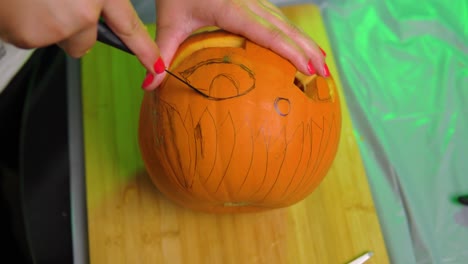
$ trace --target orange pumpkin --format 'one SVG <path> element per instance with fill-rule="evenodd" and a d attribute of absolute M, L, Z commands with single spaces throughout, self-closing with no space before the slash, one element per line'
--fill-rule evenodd
<path fill-rule="evenodd" d="M 145 94 L 141 106 L 139 129 L 139 143 L 144 163 L 153 182 L 162 193 L 180 205 L 196 210 L 218 213 L 229 212 L 245 212 L 284 207 L 297 203 L 310 194 L 327 174 L 336 154 L 340 137 L 341 117 L 339 98 L 333 79 L 299 74 L 291 63 L 273 52 L 239 36 L 222 31 L 195 33 L 181 45 L 171 66 L 171 71 L 190 84 L 192 88 L 169 74 L 156 91 Z"/>

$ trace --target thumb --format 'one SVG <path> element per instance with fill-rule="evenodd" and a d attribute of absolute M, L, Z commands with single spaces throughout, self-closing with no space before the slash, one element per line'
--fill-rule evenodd
<path fill-rule="evenodd" d="M 171 23 L 173 24 L 166 25 L 162 24 L 157 26 L 156 37 L 156 42 L 159 48 L 161 56 L 163 60 L 170 70 L 171 67 L 171 63 L 177 50 L 182 42 L 189 36 L 190 36 L 191 32 L 179 27 L 177 27 L 177 23 Z M 156 87 L 160 85 L 167 73 L 163 73 L 156 76 L 154 82 L 156 85 Z"/>

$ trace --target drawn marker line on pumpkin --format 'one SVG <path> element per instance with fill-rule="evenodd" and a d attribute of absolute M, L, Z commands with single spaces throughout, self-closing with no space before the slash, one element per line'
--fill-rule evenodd
<path fill-rule="evenodd" d="M 281 173 L 286 157 L 286 155 L 283 155 L 283 157 L 280 163 L 280 167 L 278 169 L 274 178 L 274 182 L 270 183 L 271 186 L 270 187 L 260 200 L 260 202 L 264 202 L 268 197 L 269 195 L 273 193 L 273 191 L 277 185 L 278 181 L 280 177 Z"/>
<path fill-rule="evenodd" d="M 271 184 L 269 182 L 270 187 L 263 196 L 264 197 L 260 199 L 260 203 L 261 202 L 265 201 L 268 196 L 272 193 L 280 177 L 281 171 L 283 167 L 286 157 L 288 146 L 286 138 L 286 130 L 283 126 L 282 131 L 280 135 L 277 139 L 278 141 L 275 140 L 274 142 L 281 142 L 280 145 L 281 143 L 283 149 L 281 159 L 277 168 L 274 168 L 274 173 L 271 177 L 269 177 L 274 179 Z M 268 169 L 267 167 L 267 172 L 269 172 L 273 164 L 269 164 Z M 275 147 L 275 145 L 274 145 L 270 147 Z M 269 176 L 272 173 L 268 173 Z"/>
<path fill-rule="evenodd" d="M 296 133 L 300 133 L 302 135 L 301 139 L 302 141 L 300 155 L 299 154 L 300 158 L 299 161 L 298 161 L 291 178 L 289 182 L 284 189 L 282 194 L 281 195 L 283 198 L 287 192 L 292 184 L 295 180 L 296 176 L 298 175 L 298 171 L 303 165 L 301 166 L 303 158 L 304 149 L 305 141 L 305 132 L 304 123 L 301 123 L 300 125 L 295 131 L 292 138 L 294 139 L 296 137 Z"/>
<path fill-rule="evenodd" d="M 178 184 L 182 189 L 185 184 L 182 182 L 184 181 L 179 178 L 180 174 L 176 170 L 180 168 L 176 168 L 174 164 L 172 164 L 169 160 L 165 160 L 171 172 L 174 176 L 173 178 L 175 179 L 177 184 Z M 168 156 L 173 153 L 170 153 L 170 148 L 169 144 L 173 144 L 175 142 L 166 138 L 165 137 L 163 144 L 161 145 L 164 156 Z M 164 112 L 167 117 L 171 116 L 170 113 L 171 107 L 169 104 L 169 107 L 163 109 Z M 173 111 L 178 112 L 176 110 L 172 108 Z M 165 128 L 167 124 L 163 124 Z"/>
<path fill-rule="evenodd" d="M 329 146 L 330 140 L 332 137 L 332 133 L 337 131 L 336 130 L 332 128 L 336 125 L 335 122 L 335 115 L 330 116 L 332 119 L 330 123 L 332 123 L 331 124 L 328 130 L 328 135 L 329 136 L 325 137 L 325 129 L 322 130 L 322 136 L 320 142 L 319 151 L 318 155 L 320 158 L 315 160 L 314 168 L 313 169 L 311 173 L 312 174 L 319 174 L 320 171 L 318 171 L 319 167 L 322 165 L 321 169 L 328 169 L 325 167 L 323 167 L 323 162 L 322 162 L 325 156 L 325 152 L 330 150 Z M 305 183 L 305 186 L 309 186 L 309 187 L 314 185 L 317 186 L 319 182 L 315 182 L 316 178 L 312 177 Z M 325 124 L 326 119 L 323 116 L 323 127 L 326 127 Z M 324 143 L 323 149 L 322 147 L 322 143 Z M 308 192 L 305 192 L 303 189 L 303 194 Z M 329 167 L 330 165 L 326 166 Z"/>
<path fill-rule="evenodd" d="M 191 153 L 190 158 L 189 168 L 187 173 L 188 181 L 190 182 L 189 187 L 191 190 L 193 186 L 195 178 L 196 170 L 196 164 L 197 154 L 195 145 L 196 143 L 194 139 L 194 136 L 195 132 L 192 125 L 193 123 L 193 118 L 191 109 L 189 108 L 185 115 L 183 122 L 184 127 L 186 127 L 188 137 L 190 134 L 191 138 L 190 136 L 189 138 L 193 139 L 193 142 L 188 143 L 189 153 Z M 190 129 L 187 129 L 187 124 L 188 124 Z"/>
<path fill-rule="evenodd" d="M 168 128 L 169 128 L 173 136 L 171 141 L 166 146 L 170 147 L 175 154 L 177 158 L 172 162 L 175 167 L 178 178 L 180 183 L 184 188 L 188 188 L 190 185 L 187 179 L 186 172 L 183 165 L 184 164 L 182 156 L 184 152 L 177 151 L 181 148 L 177 143 L 181 141 L 176 138 L 184 136 L 179 134 L 181 133 L 176 133 L 176 131 L 183 131 L 185 135 L 189 133 L 187 129 L 183 123 L 182 115 L 173 107 L 171 112 L 167 111 L 169 113 L 168 116 L 169 124 Z M 191 161 L 191 155 L 189 155 L 189 164 Z M 179 117 L 178 119 L 173 117 Z"/>
<path fill-rule="evenodd" d="M 287 111 L 283 111 L 281 110 L 279 105 L 278 105 L 280 101 L 286 101 L 290 103 L 288 99 L 279 97 L 275 101 L 275 109 L 279 115 L 284 116 L 286 116 L 290 111 L 289 104 Z M 187 71 L 184 72 L 187 74 L 181 74 L 184 75 L 191 75 L 196 68 L 203 66 L 201 65 L 206 65 L 206 63 L 199 63 L 198 67 L 192 67 Z M 321 160 L 316 160 L 312 170 L 312 173 L 316 173 L 320 163 L 321 163 Z M 209 99 L 213 99 L 218 100 L 227 99 L 229 98 L 215 98 L 208 96 L 210 95 L 205 94 L 196 88 L 197 92 L 201 93 L 206 97 Z M 225 171 L 221 180 L 220 180 L 216 189 L 216 192 L 218 192 L 221 185 L 226 175 L 227 171 Z M 323 132 L 324 128 L 324 121 L 326 120 L 322 120 L 322 126 L 321 126 L 314 122 L 319 129 Z M 219 61 L 217 60 L 211 60 L 207 63 L 219 63 Z M 319 152 L 324 151 L 322 150 L 322 146 L 320 143 L 319 148 Z M 272 190 L 269 190 L 264 198 L 265 199 Z M 322 140 L 324 136 L 325 136 L 322 132 Z M 224 74 L 222 74 L 215 76 L 218 77 Z M 184 83 L 188 82 L 187 78 Z M 187 83 L 187 85 L 189 85 L 194 88 L 193 86 Z M 330 132 L 328 136 L 330 136 L 331 132 L 332 131 L 328 131 Z M 213 80 L 212 80 L 211 84 L 215 81 Z M 278 179 L 276 177 L 275 183 Z M 286 189 L 289 189 L 289 185 L 288 188 Z M 177 77 L 179 76 L 174 76 Z M 327 145 L 329 144 L 324 144 Z"/>
<path fill-rule="evenodd" d="M 243 187 L 245 186 L 245 182 L 246 183 L 251 171 L 254 159 L 254 155 L 253 154 L 255 150 L 255 137 L 252 132 L 251 130 L 250 133 L 250 150 L 251 148 L 250 155 L 250 161 L 247 169 L 245 173 L 244 179 L 239 187 L 237 194 L 240 194 L 242 190 L 243 192 Z M 244 146 L 245 148 L 245 143 Z"/>
<path fill-rule="evenodd" d="M 331 127 L 329 130 L 328 137 L 326 136 L 326 132 L 324 128 L 326 128 L 325 121 L 325 117 L 322 117 L 322 130 L 321 139 L 319 145 L 319 149 L 318 154 L 319 158 L 314 160 L 316 161 L 315 162 L 313 166 L 313 169 L 311 173 L 313 174 L 317 173 L 317 172 L 319 168 L 322 163 L 323 157 L 323 152 L 327 150 L 328 145 L 332 131 Z"/>
<path fill-rule="evenodd" d="M 310 124 L 315 124 L 316 127 L 322 132 L 321 135 L 321 139 L 322 137 L 321 143 L 323 143 L 323 141 L 329 141 L 323 139 L 329 139 L 331 133 L 332 133 L 334 122 L 332 121 L 332 125 L 329 132 L 327 137 L 324 132 L 325 123 L 326 123 L 324 119 L 322 119 L 322 126 L 321 126 L 315 122 L 310 121 Z M 179 113 L 176 109 L 172 108 L 169 104 L 167 104 L 171 109 L 166 113 L 172 112 L 171 116 L 177 116 L 181 119 L 181 113 Z M 226 169 L 221 180 L 218 182 L 217 187 L 215 192 L 218 192 L 222 183 L 223 182 L 227 172 L 229 165 L 224 169 Z M 313 166 L 312 173 L 316 173 L 319 166 L 322 160 L 315 160 L 315 164 Z M 187 184 L 186 180 L 184 176 L 182 176 L 184 184 L 179 181 L 179 185 L 180 184 L 186 188 L 192 185 L 193 183 L 193 179 L 190 184 Z M 263 197 L 262 201 L 263 200 L 272 192 L 272 188 L 276 185 L 274 183 L 271 188 L 268 190 L 266 194 L 262 195 Z M 257 191 L 256 193 L 262 189 L 263 189 L 265 182 L 266 178 L 266 174 L 265 176 L 260 187 Z M 321 144 L 317 147 L 319 147 L 319 152 L 321 152 L 324 150 L 322 149 L 323 145 Z M 278 179 L 279 173 L 280 173 L 279 171 L 275 178 L 275 183 Z M 267 152 L 268 154 L 269 145 L 270 144 L 266 144 Z M 285 147 L 284 152 L 287 152 L 287 146 L 283 146 Z M 325 143 L 325 149 L 328 144 L 329 143 Z M 311 156 L 311 152 L 309 156 L 309 162 L 311 157 Z M 175 166 L 180 168 L 177 169 L 181 169 L 179 166 Z M 209 179 L 205 179 L 205 183 L 207 180 Z M 207 111 L 210 116 L 211 114 Z M 306 185 L 310 184 L 311 183 L 307 183 Z M 320 153 L 317 154 L 320 156 Z M 311 126 L 309 126 L 310 130 Z M 227 121 L 226 118 L 225 121 Z M 174 142 L 171 143 L 174 144 Z M 302 177 L 301 182 L 303 178 Z M 168 110 L 167 108 L 166 111 Z"/>
<path fill-rule="evenodd" d="M 316 131 L 313 126 L 314 125 L 320 129 L 320 139 L 318 147 L 318 151 L 316 155 L 313 155 L 314 146 L 313 145 L 309 148 L 311 149 L 307 167 L 307 169 L 304 173 L 303 178 L 302 176 L 300 183 L 296 187 L 294 191 L 290 193 L 290 195 L 286 198 L 284 200 L 290 199 L 292 197 L 300 197 L 304 196 L 303 192 L 299 193 L 299 188 L 304 188 L 306 185 L 305 191 L 307 194 L 307 190 L 313 182 L 308 181 L 306 178 L 310 178 L 310 175 L 313 175 L 318 172 L 316 170 L 319 164 L 321 164 L 321 159 L 314 158 L 311 164 L 310 162 L 314 156 L 321 157 L 322 148 L 322 144 L 324 140 L 324 132 L 325 134 L 324 125 L 324 117 L 322 120 L 323 125 L 321 128 L 312 118 L 311 121 L 310 131 L 312 138 L 314 135 L 314 131 Z M 313 138 L 310 144 L 313 144 Z M 325 146 L 329 145 L 327 143 Z M 326 151 L 326 146 L 325 149 Z"/>
<path fill-rule="evenodd" d="M 202 92 L 197 88 L 193 86 L 189 83 L 184 80 L 175 74 L 166 69 L 165 71 L 170 75 L 172 76 L 183 83 L 196 92 L 201 95 L 209 99 L 211 98 L 209 96 Z"/>
<path fill-rule="evenodd" d="M 311 165 L 313 154 L 314 147 L 313 143 L 314 141 L 313 124 L 312 120 L 308 123 L 307 128 L 308 132 L 309 130 L 310 140 L 309 145 L 308 150 L 309 148 L 309 154 L 306 167 L 298 184 L 297 184 L 295 189 L 291 192 L 290 191 L 290 195 L 284 197 L 283 201 L 288 199 L 293 196 L 297 194 L 299 188 L 303 186 L 303 183 L 306 177 L 309 176 L 308 172 Z"/>
<path fill-rule="evenodd" d="M 203 92 L 204 89 L 199 89 L 192 85 L 187 81 L 166 69 L 165 71 L 170 75 L 183 83 L 200 95 L 210 100 L 219 101 L 230 99 L 232 99 L 246 94 L 252 90 L 253 90 L 255 86 L 254 84 L 251 88 L 244 92 L 232 96 L 226 97 L 215 97 L 210 95 Z M 226 77 L 226 75 L 217 75 L 212 81 L 210 87 L 212 86 L 217 77 Z"/>
<path fill-rule="evenodd" d="M 213 127 L 215 131 L 217 129 L 216 124 L 216 123 L 212 114 L 208 109 L 209 108 L 205 108 L 202 114 L 196 124 L 197 127 L 200 127 L 199 132 L 200 130 L 200 137 L 198 140 L 201 142 L 197 145 L 204 145 L 205 141 L 204 136 L 204 132 L 203 128 L 208 129 L 208 130 Z M 213 173 L 214 168 L 218 157 L 217 156 L 217 151 L 214 151 L 214 156 L 213 161 L 209 164 L 211 165 L 204 165 L 206 166 L 210 166 L 210 169 L 208 175 L 204 178 L 200 177 L 200 181 L 204 184 L 206 184 L 210 178 Z M 205 160 L 204 154 L 201 160 L 197 159 L 196 163 L 198 168 L 201 162 Z M 214 139 L 215 143 L 214 143 L 217 147 L 218 143 L 218 138 L 217 135 Z M 197 138 L 194 139 L 197 140 Z"/>
<path fill-rule="evenodd" d="M 321 137 L 322 136 L 321 144 L 325 136 L 324 131 L 325 124 L 325 120 L 323 118 L 322 121 L 322 126 L 321 126 L 315 122 L 312 122 L 312 120 L 309 124 L 309 129 L 311 128 L 310 124 L 316 124 L 314 125 L 318 128 L 322 131 Z M 168 105 L 170 109 L 166 109 L 167 113 L 172 112 L 172 114 L 168 114 L 174 117 L 174 114 L 180 118 L 181 118 L 181 113 L 180 113 L 169 104 L 166 103 L 167 107 Z M 315 160 L 314 168 L 312 173 L 316 172 L 319 163 L 320 165 L 321 161 L 322 160 Z M 271 192 L 275 184 L 272 185 L 272 186 L 263 197 L 265 197 L 259 201 L 261 201 L 264 200 Z M 184 180 L 185 184 L 180 182 L 179 180 L 179 183 L 180 185 L 186 188 L 189 187 L 187 184 L 185 177 L 181 177 L 185 179 Z M 260 191 L 260 189 L 263 189 L 265 182 L 266 179 L 264 177 L 264 180 L 261 185 L 259 189 L 256 191 Z M 216 192 L 219 191 L 219 188 L 221 184 L 223 181 L 223 179 L 221 179 L 218 184 Z M 322 146 L 320 143 L 319 148 L 319 152 L 322 151 Z M 331 128 L 328 134 L 331 134 L 333 129 Z M 266 143 L 267 153 L 270 146 L 269 147 Z M 287 150 L 287 146 L 285 146 L 284 152 L 288 151 Z M 311 155 L 309 155 L 309 162 L 311 158 Z M 276 183 L 277 177 L 280 175 L 275 175 L 277 176 L 275 181 Z M 334 122 L 332 120 L 332 125 L 333 127 Z M 190 186 L 193 184 L 193 180 L 191 184 L 189 184 Z M 226 176 L 224 173 L 223 178 Z M 327 143 L 324 145 L 328 145 Z M 210 113 L 207 114 L 211 115 Z M 312 139 L 311 142 L 309 143 L 312 143 Z M 314 134 L 312 133 L 311 133 L 312 135 Z M 171 143 L 174 144 L 174 142 Z M 172 168 L 173 170 L 175 169 L 173 168 Z M 180 168 L 179 168 L 177 169 L 182 169 Z M 327 139 L 329 138 L 328 136 Z M 319 155 L 320 157 L 320 152 Z"/>
<path fill-rule="evenodd" d="M 263 132 L 262 130 L 261 135 L 263 139 L 265 152 L 264 151 L 265 157 L 265 161 L 264 163 L 265 167 L 262 174 L 263 174 L 263 176 L 261 182 L 257 188 L 252 192 L 251 196 L 256 196 L 262 189 L 263 188 L 266 181 L 266 179 L 268 175 L 268 170 L 270 158 L 269 154 L 270 154 L 269 148 L 270 144 L 271 140 L 270 142 L 271 136 L 270 138 L 266 138 L 264 130 Z"/>
<path fill-rule="evenodd" d="M 267 175 L 268 161 L 268 155 L 269 151 L 268 146 L 268 141 L 265 136 L 264 132 L 261 128 L 256 135 L 252 135 L 252 152 L 249 165 L 244 181 L 241 186 L 241 189 L 245 184 L 245 183 L 249 177 L 249 176 L 255 178 L 257 176 L 253 173 L 252 172 L 252 168 L 254 163 L 255 157 L 259 155 L 257 154 L 253 154 L 262 150 L 258 150 L 255 147 L 256 142 L 261 141 L 259 142 L 263 142 L 264 150 L 262 153 L 264 154 L 266 158 L 265 162 L 262 162 L 263 166 L 259 165 L 255 166 L 258 167 L 263 167 L 263 179 L 259 185 L 259 187 L 254 190 L 250 193 L 250 197 L 254 197 L 262 188 L 265 181 Z M 255 204 L 252 202 L 251 200 L 252 204 Z"/>
<path fill-rule="evenodd" d="M 274 102 L 274 107 L 277 113 L 281 116 L 286 116 L 290 113 L 291 107 L 291 103 L 289 99 L 287 98 L 281 97 L 277 97 Z M 284 105 L 283 101 L 284 103 L 285 101 L 287 105 L 286 105 L 282 107 L 280 104 Z M 283 107 L 287 107 L 286 111 L 284 111 Z"/>
<path fill-rule="evenodd" d="M 330 137 L 331 131 L 331 129 L 327 139 L 326 137 L 325 130 L 324 128 L 326 127 L 325 124 L 325 117 L 322 117 L 322 131 L 321 138 L 319 146 L 319 153 L 320 159 L 316 159 L 314 164 L 312 173 L 315 173 L 320 165 L 323 158 L 322 154 L 321 156 L 320 154 L 321 152 L 327 149 L 328 140 Z M 326 144 L 322 144 L 325 142 L 326 140 Z"/>
<path fill-rule="evenodd" d="M 226 152 L 228 152 L 229 160 L 227 164 L 226 164 L 221 176 L 217 187 L 215 192 L 218 192 L 223 182 L 224 181 L 228 171 L 230 170 L 232 159 L 233 159 L 234 149 L 237 144 L 236 145 L 237 139 L 237 134 L 236 134 L 234 121 L 230 112 L 228 112 L 228 116 L 223 120 L 217 133 L 222 132 L 220 133 L 224 132 L 222 128 L 226 128 L 226 132 L 232 132 L 232 138 L 230 138 L 230 149 Z"/>
<path fill-rule="evenodd" d="M 207 99 L 219 101 L 240 97 L 252 91 L 255 87 L 256 80 L 255 75 L 252 70 L 245 65 L 232 62 L 231 60 L 226 60 L 226 57 L 222 58 L 216 58 L 203 61 L 179 73 L 182 77 L 176 77 L 181 81 L 193 89 L 198 93 L 203 95 Z M 213 91 L 219 91 L 219 87 L 215 84 L 219 81 L 223 80 L 227 80 L 229 84 L 233 87 L 235 91 L 227 95 L 213 95 Z M 195 75 L 192 79 L 198 80 L 199 78 L 195 77 L 199 74 L 204 76 L 200 79 L 211 79 L 207 87 L 203 88 L 198 85 L 192 85 L 191 77 Z M 246 74 L 250 80 L 250 86 L 242 87 L 238 79 L 246 79 L 241 76 L 236 76 L 230 73 L 237 68 L 241 70 L 236 75 Z M 210 73 L 219 71 L 219 67 L 226 67 L 225 72 L 216 75 L 211 77 L 208 77 Z M 213 66 L 213 70 L 209 69 Z M 174 76 L 176 74 L 170 74 Z"/>

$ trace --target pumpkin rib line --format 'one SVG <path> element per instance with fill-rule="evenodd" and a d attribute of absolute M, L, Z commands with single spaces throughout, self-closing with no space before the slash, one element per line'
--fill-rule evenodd
<path fill-rule="evenodd" d="M 215 202 L 220 203 L 224 202 L 222 200 L 217 198 L 210 190 L 208 190 L 207 186 L 204 185 L 206 184 L 200 184 L 202 190 L 204 190 L 207 195 L 213 200 L 211 201 L 217 201 Z"/>
<path fill-rule="evenodd" d="M 332 133 L 334 130 L 332 129 L 334 124 L 334 121 L 335 117 L 333 113 L 332 118 L 332 120 L 331 125 L 329 130 L 329 134 L 326 141 L 325 148 L 324 148 L 326 152 L 329 143 L 330 141 L 330 137 Z M 320 165 L 317 165 L 314 169 L 313 173 L 316 173 L 319 166 Z M 323 157 L 326 155 L 322 155 L 318 164 L 320 164 L 322 163 Z M 308 190 L 311 186 L 307 187 L 303 190 L 306 190 L 305 194 L 306 192 L 307 194 Z M 305 184 L 305 186 L 311 184 L 310 181 Z M 303 191 L 300 196 L 302 196 L 304 195 L 304 191 Z M 325 118 L 324 116 L 323 121 L 325 124 Z M 314 179 L 312 176 L 312 184 Z M 323 141 L 322 139 L 321 143 Z M 322 138 L 323 140 L 323 137 Z M 323 180 L 323 177 L 322 178 Z"/>
<path fill-rule="evenodd" d="M 215 193 L 218 192 L 229 170 L 231 163 L 234 151 L 237 141 L 237 137 L 234 123 L 232 117 L 232 116 L 229 111 L 226 119 L 224 120 L 230 120 L 232 125 L 234 134 L 233 137 L 233 142 L 231 152 L 229 156 L 229 161 L 219 182 L 216 190 Z M 228 197 L 231 196 L 232 196 L 227 189 L 226 193 Z M 220 125 L 222 126 L 224 123 L 224 122 Z"/>
<path fill-rule="evenodd" d="M 304 132 L 304 124 L 302 121 L 302 126 L 301 125 L 297 128 L 295 133 L 293 134 L 293 138 L 294 136 L 299 128 L 299 127 L 303 127 L 302 128 L 303 134 L 302 132 L 303 138 L 302 137 L 303 144 L 301 144 L 301 152 L 300 157 L 301 157 L 296 168 L 295 169 L 293 176 L 292 176 L 290 181 L 287 186 L 283 192 L 281 196 L 285 197 L 284 196 L 287 192 L 292 184 L 293 181 L 296 176 L 303 157 L 304 149 L 304 137 L 305 139 Z"/>
<path fill-rule="evenodd" d="M 325 152 L 327 149 L 328 144 L 330 140 L 330 136 L 332 132 L 332 127 L 330 126 L 328 137 L 324 138 L 325 133 L 322 133 L 321 144 L 320 143 L 319 154 L 320 154 L 321 151 Z M 324 155 L 319 155 L 319 158 L 314 165 L 313 173 L 316 173 L 324 157 Z M 324 140 L 325 138 L 326 140 L 326 142 L 324 148 L 322 149 L 322 144 Z M 325 117 L 323 117 L 323 125 L 325 128 Z"/>
<path fill-rule="evenodd" d="M 210 178 L 213 173 L 217 159 L 218 159 L 218 154 L 217 150 L 215 150 L 215 154 L 214 161 L 212 162 L 210 171 L 208 175 L 209 176 L 204 179 L 203 179 L 199 176 L 198 178 L 201 183 L 202 181 L 202 184 L 200 184 L 201 187 L 205 192 L 212 200 L 217 202 L 222 203 L 222 200 L 217 198 L 215 194 L 211 191 L 210 191 L 206 185 Z M 201 120 L 205 113 L 209 115 L 211 121 L 214 126 L 216 131 L 217 131 L 217 129 L 216 122 L 214 122 L 214 118 L 210 111 L 209 112 L 208 107 L 205 107 L 205 109 L 200 117 L 200 118 L 197 123 L 197 125 L 199 125 Z M 218 136 L 216 132 L 215 145 L 217 145 L 218 140 Z M 199 172 L 198 175 L 202 175 Z"/>
<path fill-rule="evenodd" d="M 182 156 L 181 158 L 180 151 L 176 143 L 174 141 L 172 142 L 176 149 L 176 154 L 178 166 L 180 167 L 180 172 L 181 170 L 184 186 L 186 189 L 190 186 L 187 180 L 186 174 L 184 170 Z M 183 121 L 181 113 L 176 110 L 175 111 L 176 115 L 178 116 L 180 120 L 183 125 L 184 131 L 187 137 L 188 137 L 188 131 Z M 171 124 L 170 128 L 173 135 L 176 135 L 176 130 L 172 123 L 169 124 Z M 191 164 L 191 155 L 187 155 L 189 156 L 189 164 Z"/>
<path fill-rule="evenodd" d="M 184 189 L 183 184 L 177 175 L 176 171 L 171 162 L 166 162 L 169 166 L 170 170 L 171 170 L 173 175 L 176 180 L 176 183 L 180 185 L 178 186 L 183 189 Z M 169 155 L 167 147 L 166 140 L 163 140 L 163 144 L 162 144 L 165 156 L 168 157 Z M 161 100 L 161 101 L 167 105 L 169 105 L 169 103 L 165 102 Z M 167 113 L 167 109 L 163 109 L 165 110 L 163 111 Z"/>
<path fill-rule="evenodd" d="M 320 156 L 322 149 L 324 137 L 325 134 L 323 133 L 325 132 L 324 125 L 325 125 L 324 118 L 322 118 L 322 125 L 321 132 L 322 130 L 321 137 L 319 143 L 317 156 L 320 157 Z M 314 162 L 311 173 L 313 175 L 315 172 L 317 167 L 318 167 L 320 158 L 317 158 Z"/>
<path fill-rule="evenodd" d="M 267 198 L 270 193 L 272 193 L 275 186 L 279 178 L 283 167 L 287 152 L 288 146 L 289 144 L 286 143 L 285 148 L 284 146 L 283 157 L 280 166 L 276 175 L 275 181 L 273 183 L 271 187 L 267 192 L 264 197 L 259 201 L 262 202 Z"/>
<path fill-rule="evenodd" d="M 191 139 L 189 134 L 189 132 L 187 136 L 189 142 L 192 141 L 194 143 L 195 149 L 192 150 L 192 145 L 188 143 L 189 152 L 194 154 L 194 159 L 193 161 L 191 157 L 190 159 L 189 166 L 189 171 L 187 172 L 187 176 L 192 175 L 192 177 L 188 179 L 190 181 L 189 188 L 192 189 L 194 184 L 196 171 L 197 167 L 197 162 L 196 164 L 198 154 L 196 150 L 195 134 L 193 133 L 192 132 L 192 137 Z M 192 128 L 193 124 L 193 118 L 191 108 L 189 107 L 186 114 L 186 118 L 185 118 L 183 123 L 186 130 L 187 130 L 186 126 L 187 118 L 189 118 L 189 124 Z M 191 174 L 191 170 L 192 166 L 194 166 L 193 171 Z M 189 156 L 192 157 L 192 155 Z"/>
<path fill-rule="evenodd" d="M 308 124 L 310 136 L 311 136 L 310 145 L 310 152 L 306 168 L 303 174 L 299 183 L 291 194 L 286 198 L 284 200 L 292 199 L 291 196 L 292 198 L 297 191 L 298 193 L 298 191 L 308 174 L 309 169 L 311 165 L 312 161 L 314 146 L 314 141 L 313 124 L 312 119 L 311 117 L 311 122 Z"/>
<path fill-rule="evenodd" d="M 269 147 L 270 139 L 266 139 L 265 140 L 265 136 L 264 138 L 264 142 L 266 140 L 265 144 L 266 151 L 266 155 L 265 168 L 263 177 L 262 182 L 258 188 L 252 195 L 253 196 L 254 196 L 259 193 L 263 186 L 266 180 L 268 170 L 269 154 Z"/>
<path fill-rule="evenodd" d="M 218 158 L 218 152 L 216 148 L 215 153 L 215 155 L 213 163 L 211 164 L 211 168 L 209 174 L 203 182 L 205 184 L 208 182 L 212 175 L 215 167 L 216 162 Z M 205 113 L 207 113 L 211 119 L 210 120 L 212 121 L 216 131 L 218 130 L 218 127 L 216 126 L 216 122 L 214 122 L 214 118 L 210 111 L 209 112 L 208 107 L 205 107 L 205 109 L 203 112 L 203 113 L 197 123 L 197 125 L 199 125 L 201 120 Z M 218 143 L 218 137 L 217 132 L 216 134 L 215 144 L 217 147 Z"/>
<path fill-rule="evenodd" d="M 179 188 L 180 188 L 190 192 L 188 193 L 191 193 L 187 187 L 188 186 L 184 186 L 184 185 L 181 181 L 176 175 L 175 169 L 174 169 L 172 164 L 170 163 L 168 163 L 171 170 L 174 176 L 175 176 L 176 182 L 179 186 Z M 200 186 L 202 186 L 208 196 L 214 201 L 221 202 L 221 200 L 217 199 L 206 187 L 204 184 L 200 184 Z M 172 108 L 175 108 L 172 106 L 167 102 L 161 99 L 161 101 L 165 103 L 167 105 Z M 166 148 L 164 148 L 166 153 L 165 157 L 168 157 Z M 213 170 L 214 166 L 212 166 L 210 173 L 211 174 Z M 212 117 L 211 113 L 209 113 L 211 117 Z M 193 194 L 189 194 L 192 196 L 193 198 Z M 216 153 L 215 156 L 216 158 Z M 195 180 L 194 178 L 194 180 L 193 183 Z"/>
<path fill-rule="evenodd" d="M 239 194 L 247 181 L 247 179 L 252 168 L 253 161 L 254 159 L 254 155 L 253 155 L 255 147 L 254 146 L 255 144 L 254 137 L 251 133 L 251 152 L 249 153 L 253 153 L 251 155 L 249 166 L 246 173 L 243 181 L 238 190 L 237 194 Z"/>

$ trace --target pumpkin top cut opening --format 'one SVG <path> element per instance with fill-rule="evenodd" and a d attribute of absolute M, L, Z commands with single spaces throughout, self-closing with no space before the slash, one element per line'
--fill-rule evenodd
<path fill-rule="evenodd" d="M 196 52 L 203 49 L 220 47 L 241 48 L 245 48 L 246 42 L 247 41 L 244 37 L 227 32 L 218 28 L 207 27 L 206 29 L 203 29 L 192 34 L 188 41 L 184 42 L 179 49 L 171 66 L 171 70 L 176 69 L 187 57 Z M 322 100 L 328 100 L 333 98 L 333 88 L 334 84 L 332 78 L 324 78 L 315 74 L 310 76 L 303 74 L 297 70 L 293 81 L 294 85 L 304 93 L 308 98 L 318 98 Z"/>

